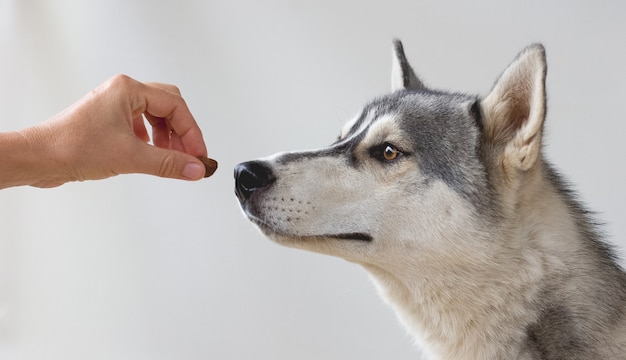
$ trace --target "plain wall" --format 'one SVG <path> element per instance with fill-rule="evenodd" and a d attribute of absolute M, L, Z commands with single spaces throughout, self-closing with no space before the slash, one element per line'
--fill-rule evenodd
<path fill-rule="evenodd" d="M 220 161 L 215 177 L 192 183 L 134 174 L 105 180 L 67 184 L 55 189 L 13 188 L 0 191 L 0 359 L 416 359 L 420 352 L 380 298 L 362 268 L 339 259 L 280 247 L 262 236 L 243 216 L 233 193 L 232 169 L 237 163 L 281 151 L 321 147 L 334 141 L 341 126 L 369 100 L 390 90 L 391 39 L 401 37 L 413 66 L 425 82 L 433 87 L 486 95 L 497 76 L 524 46 L 539 41 L 547 47 L 548 80 L 547 156 L 575 186 L 581 197 L 605 224 L 604 230 L 622 258 L 626 255 L 625 119 L 626 77 L 626 1 L 456 1 L 232 1 L 66 0 L 52 1 L 0 0 L 0 131 L 20 129 L 49 118 L 116 73 L 125 73 L 139 80 L 177 84 L 204 132 L 210 156 Z"/>

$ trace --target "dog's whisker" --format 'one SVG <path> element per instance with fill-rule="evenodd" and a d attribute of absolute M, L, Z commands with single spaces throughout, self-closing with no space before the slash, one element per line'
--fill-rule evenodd
<path fill-rule="evenodd" d="M 544 159 L 542 146 L 546 106 L 546 59 L 543 46 L 535 43 L 522 51 L 503 72 L 486 98 L 427 88 L 410 66 L 399 40 L 393 45 L 392 93 L 373 100 L 344 126 L 337 141 L 328 147 L 311 151 L 287 152 L 236 166 L 236 192 L 244 212 L 268 237 L 281 244 L 343 258 L 365 267 L 387 302 L 394 308 L 410 332 L 434 359 L 617 359 L 626 355 L 626 275 L 597 231 L 598 226 L 555 170 Z"/>

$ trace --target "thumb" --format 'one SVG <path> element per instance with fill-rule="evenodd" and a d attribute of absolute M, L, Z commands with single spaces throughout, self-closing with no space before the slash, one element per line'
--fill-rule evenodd
<path fill-rule="evenodd" d="M 157 147 L 146 144 L 142 144 L 142 151 L 136 153 L 136 160 L 137 172 L 153 175 L 166 178 L 171 178 L 187 180 L 198 180 L 204 177 L 206 172 L 204 164 L 197 158 L 188 154 L 179 151 Z"/>

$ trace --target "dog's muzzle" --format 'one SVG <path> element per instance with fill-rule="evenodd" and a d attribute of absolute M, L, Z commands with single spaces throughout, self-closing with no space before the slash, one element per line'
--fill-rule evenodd
<path fill-rule="evenodd" d="M 255 208 L 253 195 L 256 193 L 260 194 L 264 190 L 270 187 L 277 179 L 272 169 L 266 162 L 260 161 L 251 161 L 237 164 L 234 169 L 235 185 L 235 193 L 249 218 L 263 229 L 270 229 L 273 235 L 278 234 L 277 230 L 270 225 L 274 222 L 255 220 L 257 216 Z M 365 232 L 345 232 L 347 233 L 325 234 L 317 234 L 302 236 L 293 235 L 292 237 L 300 237 L 333 239 L 346 240 L 356 240 L 368 242 L 372 241 L 372 236 Z M 288 222 L 292 220 L 287 219 Z"/>
<path fill-rule="evenodd" d="M 267 164 L 261 161 L 251 161 L 237 164 L 234 170 L 235 184 L 235 192 L 237 196 L 242 203 L 250 198 L 253 193 L 270 185 L 276 180 L 276 178 L 271 169 Z"/>

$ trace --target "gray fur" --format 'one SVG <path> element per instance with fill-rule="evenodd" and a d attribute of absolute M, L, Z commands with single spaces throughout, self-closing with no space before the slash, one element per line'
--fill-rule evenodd
<path fill-rule="evenodd" d="M 236 191 L 245 214 L 270 238 L 285 245 L 337 256 L 361 265 L 369 272 L 382 297 L 388 301 L 431 359 L 626 359 L 626 277 L 609 245 L 603 240 L 595 220 L 541 153 L 546 104 L 545 97 L 546 61 L 542 45 L 529 45 L 504 71 L 486 98 L 427 89 L 408 63 L 401 42 L 394 41 L 394 91 L 371 102 L 344 130 L 335 144 L 319 150 L 283 153 L 261 160 L 241 164 L 235 169 Z M 382 151 L 389 151 L 391 158 L 381 157 Z"/>
<path fill-rule="evenodd" d="M 486 179 L 487 173 L 482 158 L 475 156 L 480 153 L 479 148 L 481 139 L 476 114 L 472 114 L 472 106 L 479 100 L 474 96 L 437 92 L 425 89 L 394 92 L 371 103 L 367 108 L 375 109 L 376 119 L 386 114 L 395 114 L 402 129 L 413 145 L 410 153 L 415 154 L 414 159 L 425 176 L 439 179 L 446 182 L 449 186 L 478 204 L 488 204 L 489 200 L 483 197 L 489 193 Z"/>

